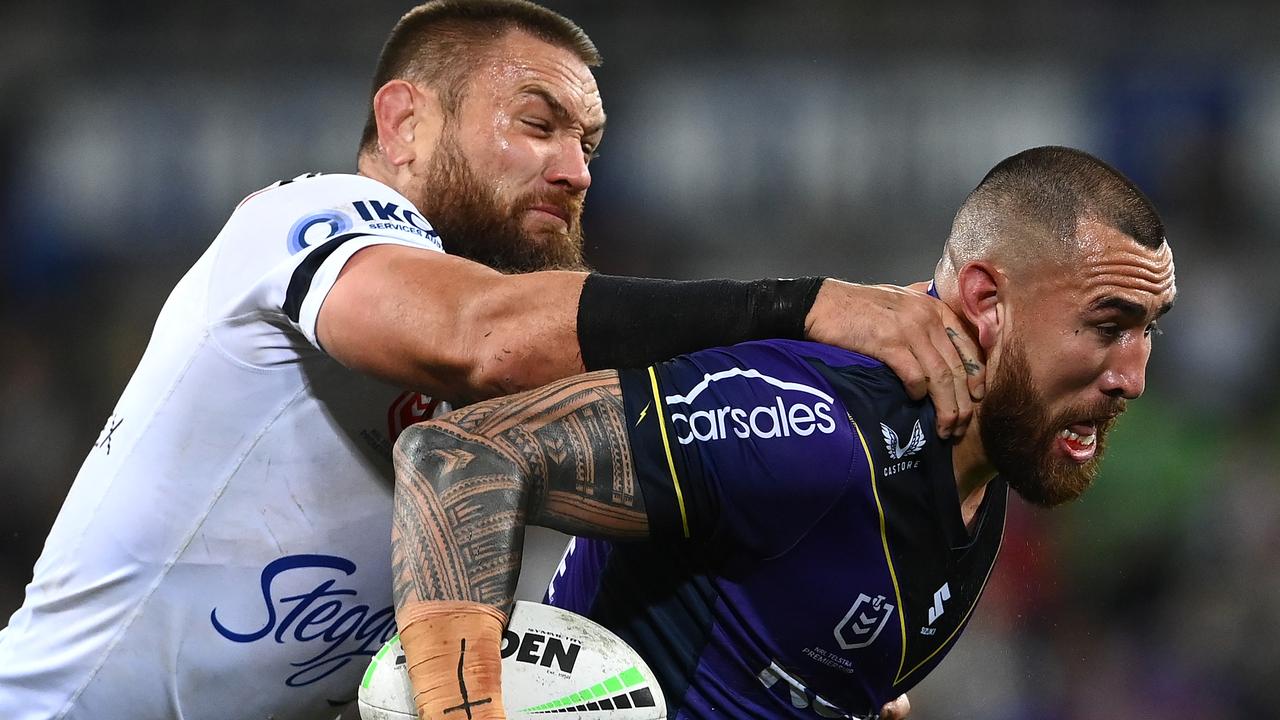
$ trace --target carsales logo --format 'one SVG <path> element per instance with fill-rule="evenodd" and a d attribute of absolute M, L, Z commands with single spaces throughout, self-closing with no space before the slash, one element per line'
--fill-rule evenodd
<path fill-rule="evenodd" d="M 808 385 L 776 379 L 753 369 L 735 368 L 704 375 L 704 379 L 685 395 L 667 395 L 666 404 L 674 410 L 670 416 L 679 444 L 686 445 L 695 441 L 705 442 L 721 440 L 736 436 L 742 439 L 752 437 L 764 439 L 811 435 L 815 433 L 832 434 L 836 429 L 833 411 L 834 400 L 829 394 Z M 767 403 L 727 403 L 718 407 L 694 410 L 680 410 L 677 406 L 693 406 L 698 397 L 713 384 L 731 378 L 763 383 L 776 387 L 774 401 Z"/>

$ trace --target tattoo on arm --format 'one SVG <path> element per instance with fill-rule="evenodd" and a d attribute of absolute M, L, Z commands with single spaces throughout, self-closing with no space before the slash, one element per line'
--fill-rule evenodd
<path fill-rule="evenodd" d="M 967 375 L 972 376 L 978 374 L 981 370 L 981 366 L 975 359 L 965 356 L 963 351 L 956 345 L 957 351 L 961 358 L 964 369 Z M 950 327 L 944 328 L 949 338 L 954 342 L 959 335 L 958 331 Z"/>
<path fill-rule="evenodd" d="M 509 612 L 519 572 L 525 523 L 534 523 L 574 534 L 621 539 L 645 537 L 649 528 L 633 469 L 617 372 L 601 371 L 557 382 L 533 391 L 481 403 L 405 431 L 395 445 L 396 483 L 392 543 L 394 591 L 397 607 L 416 600 L 466 600 L 487 603 Z"/>

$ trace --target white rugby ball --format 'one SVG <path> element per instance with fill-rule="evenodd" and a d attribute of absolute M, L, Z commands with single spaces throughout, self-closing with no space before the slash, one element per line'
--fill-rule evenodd
<path fill-rule="evenodd" d="M 502 687 L 508 720 L 534 720 L 549 717 L 590 720 L 663 720 L 666 716 L 666 702 L 653 674 L 637 653 L 609 630 L 585 617 L 547 605 L 517 600 L 502 639 Z M 372 659 L 358 690 L 359 711 L 363 720 L 416 720 L 416 709 L 402 649 L 397 635 L 389 640 Z"/>

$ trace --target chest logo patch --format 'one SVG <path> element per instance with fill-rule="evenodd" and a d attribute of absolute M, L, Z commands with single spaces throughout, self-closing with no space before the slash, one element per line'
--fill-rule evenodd
<path fill-rule="evenodd" d="M 874 642 L 893 613 L 895 607 L 892 603 L 888 603 L 883 595 L 877 595 L 874 599 L 861 592 L 855 602 L 834 630 L 834 635 L 840 647 L 845 650 L 863 648 Z"/>
<path fill-rule="evenodd" d="M 924 448 L 926 440 L 919 420 L 917 420 L 914 425 L 910 436 L 905 445 L 900 445 L 897 433 L 886 424 L 882 423 L 880 425 L 888 454 L 891 460 L 901 460 L 916 454 Z"/>

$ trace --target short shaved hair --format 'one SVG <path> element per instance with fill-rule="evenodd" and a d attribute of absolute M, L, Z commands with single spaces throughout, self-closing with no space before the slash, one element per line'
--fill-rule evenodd
<path fill-rule="evenodd" d="M 1001 161 L 980 181 L 956 214 L 943 259 L 951 262 L 956 271 L 968 261 L 998 257 L 1019 264 L 1044 260 L 1059 261 L 1069 259 L 1081 221 L 1095 221 L 1124 233 L 1145 248 L 1156 249 L 1165 243 L 1165 228 L 1150 199 L 1129 179 L 1105 162 L 1083 151 L 1065 147 L 1047 146 L 1026 150 Z"/>
<path fill-rule="evenodd" d="M 382 50 L 374 76 L 370 96 L 370 107 L 360 145 L 360 154 L 374 150 L 377 142 L 377 127 L 371 100 L 383 85 L 396 78 L 425 85 L 437 91 L 446 112 L 451 114 L 456 111 L 472 73 L 483 60 L 486 52 L 507 33 L 516 30 L 525 32 L 549 44 L 571 51 L 590 68 L 600 66 L 602 59 L 594 44 L 584 31 L 568 18 L 527 0 L 432 0 L 414 8 L 404 15 L 392 30 Z"/>

